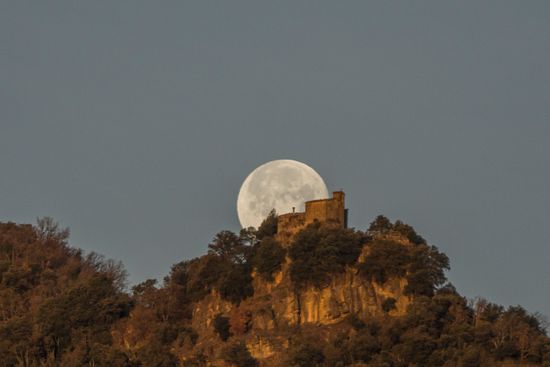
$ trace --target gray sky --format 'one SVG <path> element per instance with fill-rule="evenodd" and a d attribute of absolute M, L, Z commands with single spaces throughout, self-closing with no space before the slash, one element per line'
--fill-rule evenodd
<path fill-rule="evenodd" d="M 0 5 L 0 221 L 34 222 L 36 217 L 49 215 L 72 229 L 72 244 L 125 262 L 133 283 L 167 274 L 170 264 L 205 253 L 209 240 L 221 229 L 239 230 L 235 203 L 241 182 L 257 166 L 269 160 L 286 158 L 302 161 L 321 173 L 330 189 L 346 190 L 351 225 L 364 230 L 378 213 L 404 220 L 451 257 L 450 281 L 467 297 L 481 296 L 503 304 L 520 304 L 550 316 L 550 166 L 550 1 L 364 2 L 281 1 L 273 2 L 172 2 L 128 1 L 50 2 L 2 1 Z"/>

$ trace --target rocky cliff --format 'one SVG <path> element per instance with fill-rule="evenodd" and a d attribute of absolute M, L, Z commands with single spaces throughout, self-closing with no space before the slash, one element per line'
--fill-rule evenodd
<path fill-rule="evenodd" d="M 291 281 L 289 269 L 290 259 L 287 258 L 281 270 L 275 274 L 273 281 L 267 281 L 253 272 L 254 294 L 237 305 L 224 300 L 216 289 L 193 306 L 192 328 L 200 334 L 193 351 L 186 351 L 186 355 L 199 351 L 206 354 L 209 360 L 216 360 L 222 343 L 214 329 L 214 320 L 221 315 L 230 318 L 232 341 L 243 341 L 252 355 L 264 366 L 274 366 L 282 360 L 280 355 L 285 353 L 294 334 L 303 327 L 315 327 L 319 333 L 336 328 L 352 315 L 364 320 L 384 314 L 382 306 L 386 299 L 395 299 L 395 307 L 389 314 L 399 315 L 404 313 L 411 300 L 404 293 L 406 278 L 391 278 L 381 285 L 360 276 L 356 267 L 349 265 L 344 273 L 335 275 L 330 282 L 320 287 L 310 286 L 299 290 Z M 239 322 L 245 327 L 238 327 Z M 360 257 L 365 257 L 365 252 Z"/>

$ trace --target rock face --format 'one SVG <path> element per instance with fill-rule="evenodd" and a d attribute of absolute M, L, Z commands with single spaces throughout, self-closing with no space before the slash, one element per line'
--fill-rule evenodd
<path fill-rule="evenodd" d="M 194 350 L 201 351 L 214 360 L 222 345 L 220 340 L 214 330 L 213 321 L 220 314 L 230 318 L 232 339 L 243 341 L 247 346 L 252 356 L 259 360 L 261 365 L 273 366 L 278 353 L 283 353 L 288 346 L 289 340 L 298 328 L 310 326 L 329 327 L 344 321 L 349 316 L 353 314 L 363 320 L 382 314 L 382 303 L 389 298 L 395 299 L 395 309 L 391 311 L 392 316 L 403 314 L 410 301 L 403 293 L 406 283 L 406 279 L 391 279 L 382 285 L 367 281 L 357 274 L 357 268 L 348 267 L 345 272 L 334 276 L 330 283 L 320 288 L 312 287 L 299 290 L 294 287 L 289 275 L 289 263 L 288 258 L 281 271 L 274 275 L 274 281 L 267 281 L 254 273 L 254 295 L 235 305 L 223 300 L 215 291 L 194 305 L 192 326 L 200 335 Z M 244 329 L 237 326 L 239 318 L 247 325 Z"/>

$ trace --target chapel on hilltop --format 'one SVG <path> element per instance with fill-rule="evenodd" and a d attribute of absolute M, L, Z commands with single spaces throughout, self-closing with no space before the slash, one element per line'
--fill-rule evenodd
<path fill-rule="evenodd" d="M 313 222 L 318 221 L 327 225 L 342 228 L 347 228 L 348 211 L 345 207 L 345 194 L 342 190 L 333 192 L 332 198 L 313 200 L 305 202 L 305 212 L 299 212 L 294 212 L 279 215 L 277 219 L 277 239 L 283 244 L 290 244 L 292 237 L 305 227 Z"/>

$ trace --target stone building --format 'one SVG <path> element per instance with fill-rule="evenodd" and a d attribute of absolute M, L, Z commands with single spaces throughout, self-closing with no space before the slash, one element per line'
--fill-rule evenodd
<path fill-rule="evenodd" d="M 293 236 L 308 225 L 316 221 L 324 223 L 327 225 L 342 228 L 347 228 L 347 210 L 345 207 L 345 195 L 343 191 L 333 192 L 333 198 L 313 200 L 305 202 L 305 211 L 282 214 L 278 216 L 277 227 L 277 238 L 280 243 L 288 245 L 292 240 Z"/>

